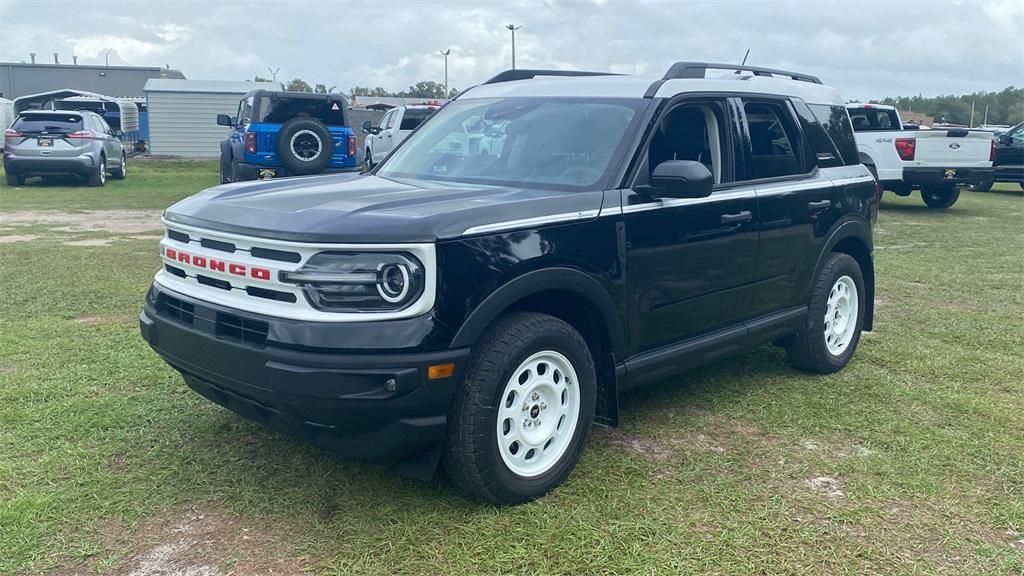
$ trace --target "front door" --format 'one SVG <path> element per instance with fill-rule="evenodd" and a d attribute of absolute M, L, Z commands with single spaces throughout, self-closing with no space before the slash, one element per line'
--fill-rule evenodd
<path fill-rule="evenodd" d="M 623 206 L 627 244 L 627 279 L 630 313 L 631 353 L 641 352 L 676 342 L 740 322 L 748 315 L 752 296 L 758 244 L 758 204 L 753 187 L 736 184 L 734 167 L 738 140 L 737 113 L 726 99 L 685 100 L 664 112 L 647 144 L 646 157 L 641 163 L 632 189 L 624 191 Z M 653 167 L 664 160 L 699 160 L 713 173 L 716 183 L 710 197 L 691 199 L 653 199 L 643 193 Z"/>

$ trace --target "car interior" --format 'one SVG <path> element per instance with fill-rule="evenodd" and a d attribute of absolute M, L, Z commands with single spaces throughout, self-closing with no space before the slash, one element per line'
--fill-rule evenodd
<path fill-rule="evenodd" d="M 648 169 L 641 173 L 641 184 L 648 182 L 651 174 L 657 165 L 668 160 L 683 160 L 698 161 L 705 165 L 712 174 L 716 184 L 722 183 L 722 142 L 720 126 L 725 125 L 720 120 L 721 112 L 717 108 L 707 104 L 688 104 L 677 107 L 668 113 L 652 138 L 648 152 Z"/>

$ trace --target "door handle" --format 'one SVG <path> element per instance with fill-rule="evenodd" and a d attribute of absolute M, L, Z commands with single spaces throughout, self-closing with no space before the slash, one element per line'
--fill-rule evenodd
<path fill-rule="evenodd" d="M 752 220 L 752 212 L 748 211 L 740 211 L 742 212 L 721 215 L 721 224 L 733 224 L 740 223 Z"/>
<path fill-rule="evenodd" d="M 831 200 L 823 200 L 821 201 L 809 202 L 807 207 L 810 212 L 817 212 L 825 210 L 831 207 Z"/>

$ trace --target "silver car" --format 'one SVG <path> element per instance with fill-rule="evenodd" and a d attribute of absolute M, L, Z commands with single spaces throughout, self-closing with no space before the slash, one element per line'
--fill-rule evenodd
<path fill-rule="evenodd" d="M 27 176 L 77 175 L 87 180 L 90 186 L 104 186 L 108 173 L 115 179 L 125 179 L 127 169 L 127 157 L 118 133 L 111 129 L 101 116 L 91 111 L 53 111 L 34 110 L 21 112 L 5 133 L 3 160 L 7 184 L 13 186 L 23 185 Z"/>

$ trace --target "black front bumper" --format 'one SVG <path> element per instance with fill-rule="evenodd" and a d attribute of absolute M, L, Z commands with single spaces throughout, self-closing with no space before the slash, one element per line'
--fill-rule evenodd
<path fill-rule="evenodd" d="M 199 301 L 156 285 L 152 286 L 139 322 L 143 339 L 173 367 L 181 372 L 187 384 L 200 394 L 242 416 L 355 459 L 379 462 L 395 462 L 416 456 L 438 445 L 445 435 L 448 408 L 467 349 L 414 353 L 342 353 L 329 349 L 300 349 L 278 346 L 261 338 L 274 332 L 274 319 L 252 315 Z M 457 364 L 455 374 L 444 379 L 427 380 L 427 366 L 449 362 Z"/>
<path fill-rule="evenodd" d="M 994 167 L 995 177 L 995 182 L 1011 182 L 1024 184 L 1024 165 L 1002 165 Z"/>
<path fill-rule="evenodd" d="M 965 186 L 972 185 L 977 186 L 993 182 L 994 172 L 991 167 L 983 168 L 936 168 L 928 167 L 924 168 L 908 167 L 903 169 L 903 181 L 908 184 L 915 185 L 944 185 Z"/>

